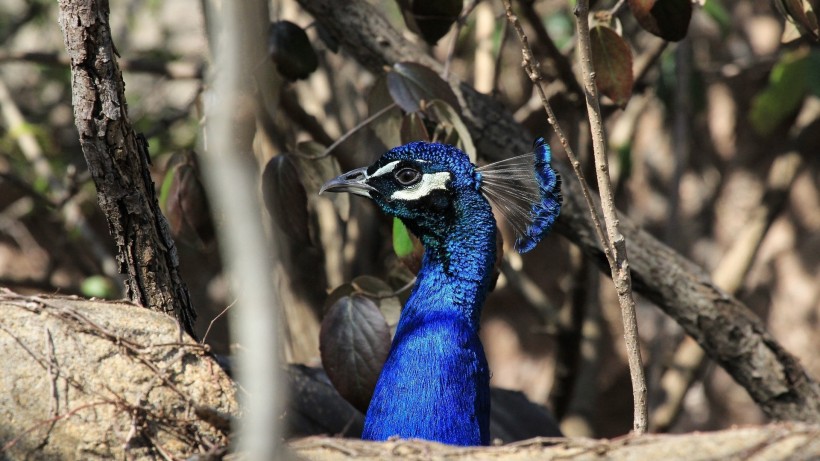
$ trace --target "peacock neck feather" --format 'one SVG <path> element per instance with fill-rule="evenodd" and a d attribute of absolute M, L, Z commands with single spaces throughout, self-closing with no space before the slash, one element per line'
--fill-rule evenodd
<path fill-rule="evenodd" d="M 483 348 L 478 335 L 480 315 L 489 286 L 496 254 L 496 225 L 489 203 L 474 189 L 462 193 L 452 202 L 453 210 L 444 230 L 421 229 L 413 221 L 406 224 L 420 236 L 425 246 L 425 252 L 417 280 L 402 313 L 388 358 L 382 371 L 367 413 L 363 439 L 384 440 L 395 435 L 405 438 L 421 438 L 459 445 L 485 445 L 489 443 L 489 372 Z"/>

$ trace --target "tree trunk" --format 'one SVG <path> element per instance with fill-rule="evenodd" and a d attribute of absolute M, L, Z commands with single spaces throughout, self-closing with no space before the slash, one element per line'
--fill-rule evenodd
<path fill-rule="evenodd" d="M 135 303 L 174 316 L 187 333 L 193 335 L 193 325 L 196 315 L 190 301 L 187 288 L 179 274 L 177 253 L 168 225 L 160 210 L 149 170 L 150 159 L 144 137 L 135 132 L 128 118 L 123 82 L 109 26 L 109 6 L 107 0 L 61 0 L 59 20 L 71 65 L 74 114 L 82 148 L 97 190 L 99 204 L 106 218 L 117 248 L 117 257 L 120 273 L 125 274 L 126 296 Z"/>

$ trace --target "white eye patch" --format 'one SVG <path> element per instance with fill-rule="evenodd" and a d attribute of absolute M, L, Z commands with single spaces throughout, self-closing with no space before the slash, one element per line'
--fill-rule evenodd
<path fill-rule="evenodd" d="M 447 190 L 447 183 L 450 179 L 450 172 L 423 173 L 421 180 L 417 183 L 407 188 L 398 190 L 390 196 L 390 200 L 404 200 L 409 201 L 418 200 L 430 194 L 433 190 L 442 189 Z M 378 170 L 374 175 L 383 169 L 392 164 L 392 163 Z"/>

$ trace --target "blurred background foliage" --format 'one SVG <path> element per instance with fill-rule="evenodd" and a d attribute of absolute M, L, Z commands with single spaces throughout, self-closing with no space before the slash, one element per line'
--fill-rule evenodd
<path fill-rule="evenodd" d="M 598 69 L 619 207 L 644 228 L 708 270 L 716 270 L 734 245 L 752 246 L 752 266 L 739 275 L 737 295 L 767 322 L 775 337 L 816 377 L 820 377 L 820 122 L 820 49 L 817 44 L 816 0 L 668 2 L 690 11 L 691 17 L 658 14 L 651 1 L 593 2 L 598 48 L 595 61 L 613 65 Z M 284 249 L 273 278 L 282 298 L 287 361 L 317 365 L 321 360 L 345 360 L 319 351 L 319 339 L 334 341 L 333 329 L 355 327 L 338 319 L 352 311 L 381 332 L 372 342 L 374 357 L 384 353 L 378 343 L 394 324 L 418 259 L 418 244 L 360 198 L 316 196 L 321 183 L 340 172 L 366 164 L 394 145 L 419 138 L 457 143 L 481 164 L 453 93 L 435 72 L 415 63 L 399 63 L 377 76 L 366 71 L 293 0 L 271 2 L 271 30 L 263 45 L 269 55 L 259 66 L 278 69 L 248 87 L 242 107 L 229 108 L 237 119 L 256 118 L 253 150 L 262 180 L 271 236 Z M 122 294 L 108 234 L 79 145 L 71 107 L 70 78 L 53 1 L 5 0 L 0 7 L 0 282 L 13 290 L 119 298 Z M 631 429 L 631 398 L 618 303 L 611 283 L 562 237 L 553 236 L 524 258 L 505 250 L 497 283 L 484 311 L 482 333 L 495 386 L 522 390 L 531 400 L 551 407 L 567 435 L 616 436 Z M 231 305 L 214 238 L 221 217 L 211 216 L 199 177 L 195 153 L 208 141 L 202 125 L 211 96 L 205 82 L 210 63 L 207 0 L 133 1 L 111 3 L 113 38 L 121 58 L 131 121 L 148 138 L 155 182 L 180 250 L 181 268 L 199 315 L 197 330 L 217 353 L 231 352 L 223 310 Z M 550 134 L 541 105 L 521 67 L 520 46 L 506 23 L 500 2 L 405 1 L 376 3 L 395 26 L 446 66 L 445 70 L 498 99 L 535 136 Z M 675 401 L 671 419 L 654 414 L 655 429 L 672 431 L 704 430 L 765 421 L 761 412 L 724 371 L 699 359 L 677 325 L 638 297 L 639 322 L 650 391 L 650 412 Z M 592 175 L 583 103 L 569 65 L 575 64 L 572 1 L 515 2 L 537 57 L 549 55 L 550 46 L 565 58 L 542 62 L 551 101 Z M 750 225 L 765 222 L 760 238 L 742 241 Z M 690 372 L 682 393 L 670 377 L 681 369 Z M 551 140 L 556 160 L 567 161 L 557 142 Z M 502 227 L 505 248 L 511 248 L 510 230 Z M 656 35 L 682 41 L 668 45 Z"/>

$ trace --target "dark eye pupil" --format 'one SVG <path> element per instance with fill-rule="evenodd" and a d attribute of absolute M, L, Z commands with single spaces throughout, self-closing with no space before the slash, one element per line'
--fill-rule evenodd
<path fill-rule="evenodd" d="M 411 168 L 403 168 L 397 172 L 395 176 L 398 182 L 404 185 L 409 185 L 417 181 L 419 174 L 417 171 Z"/>

